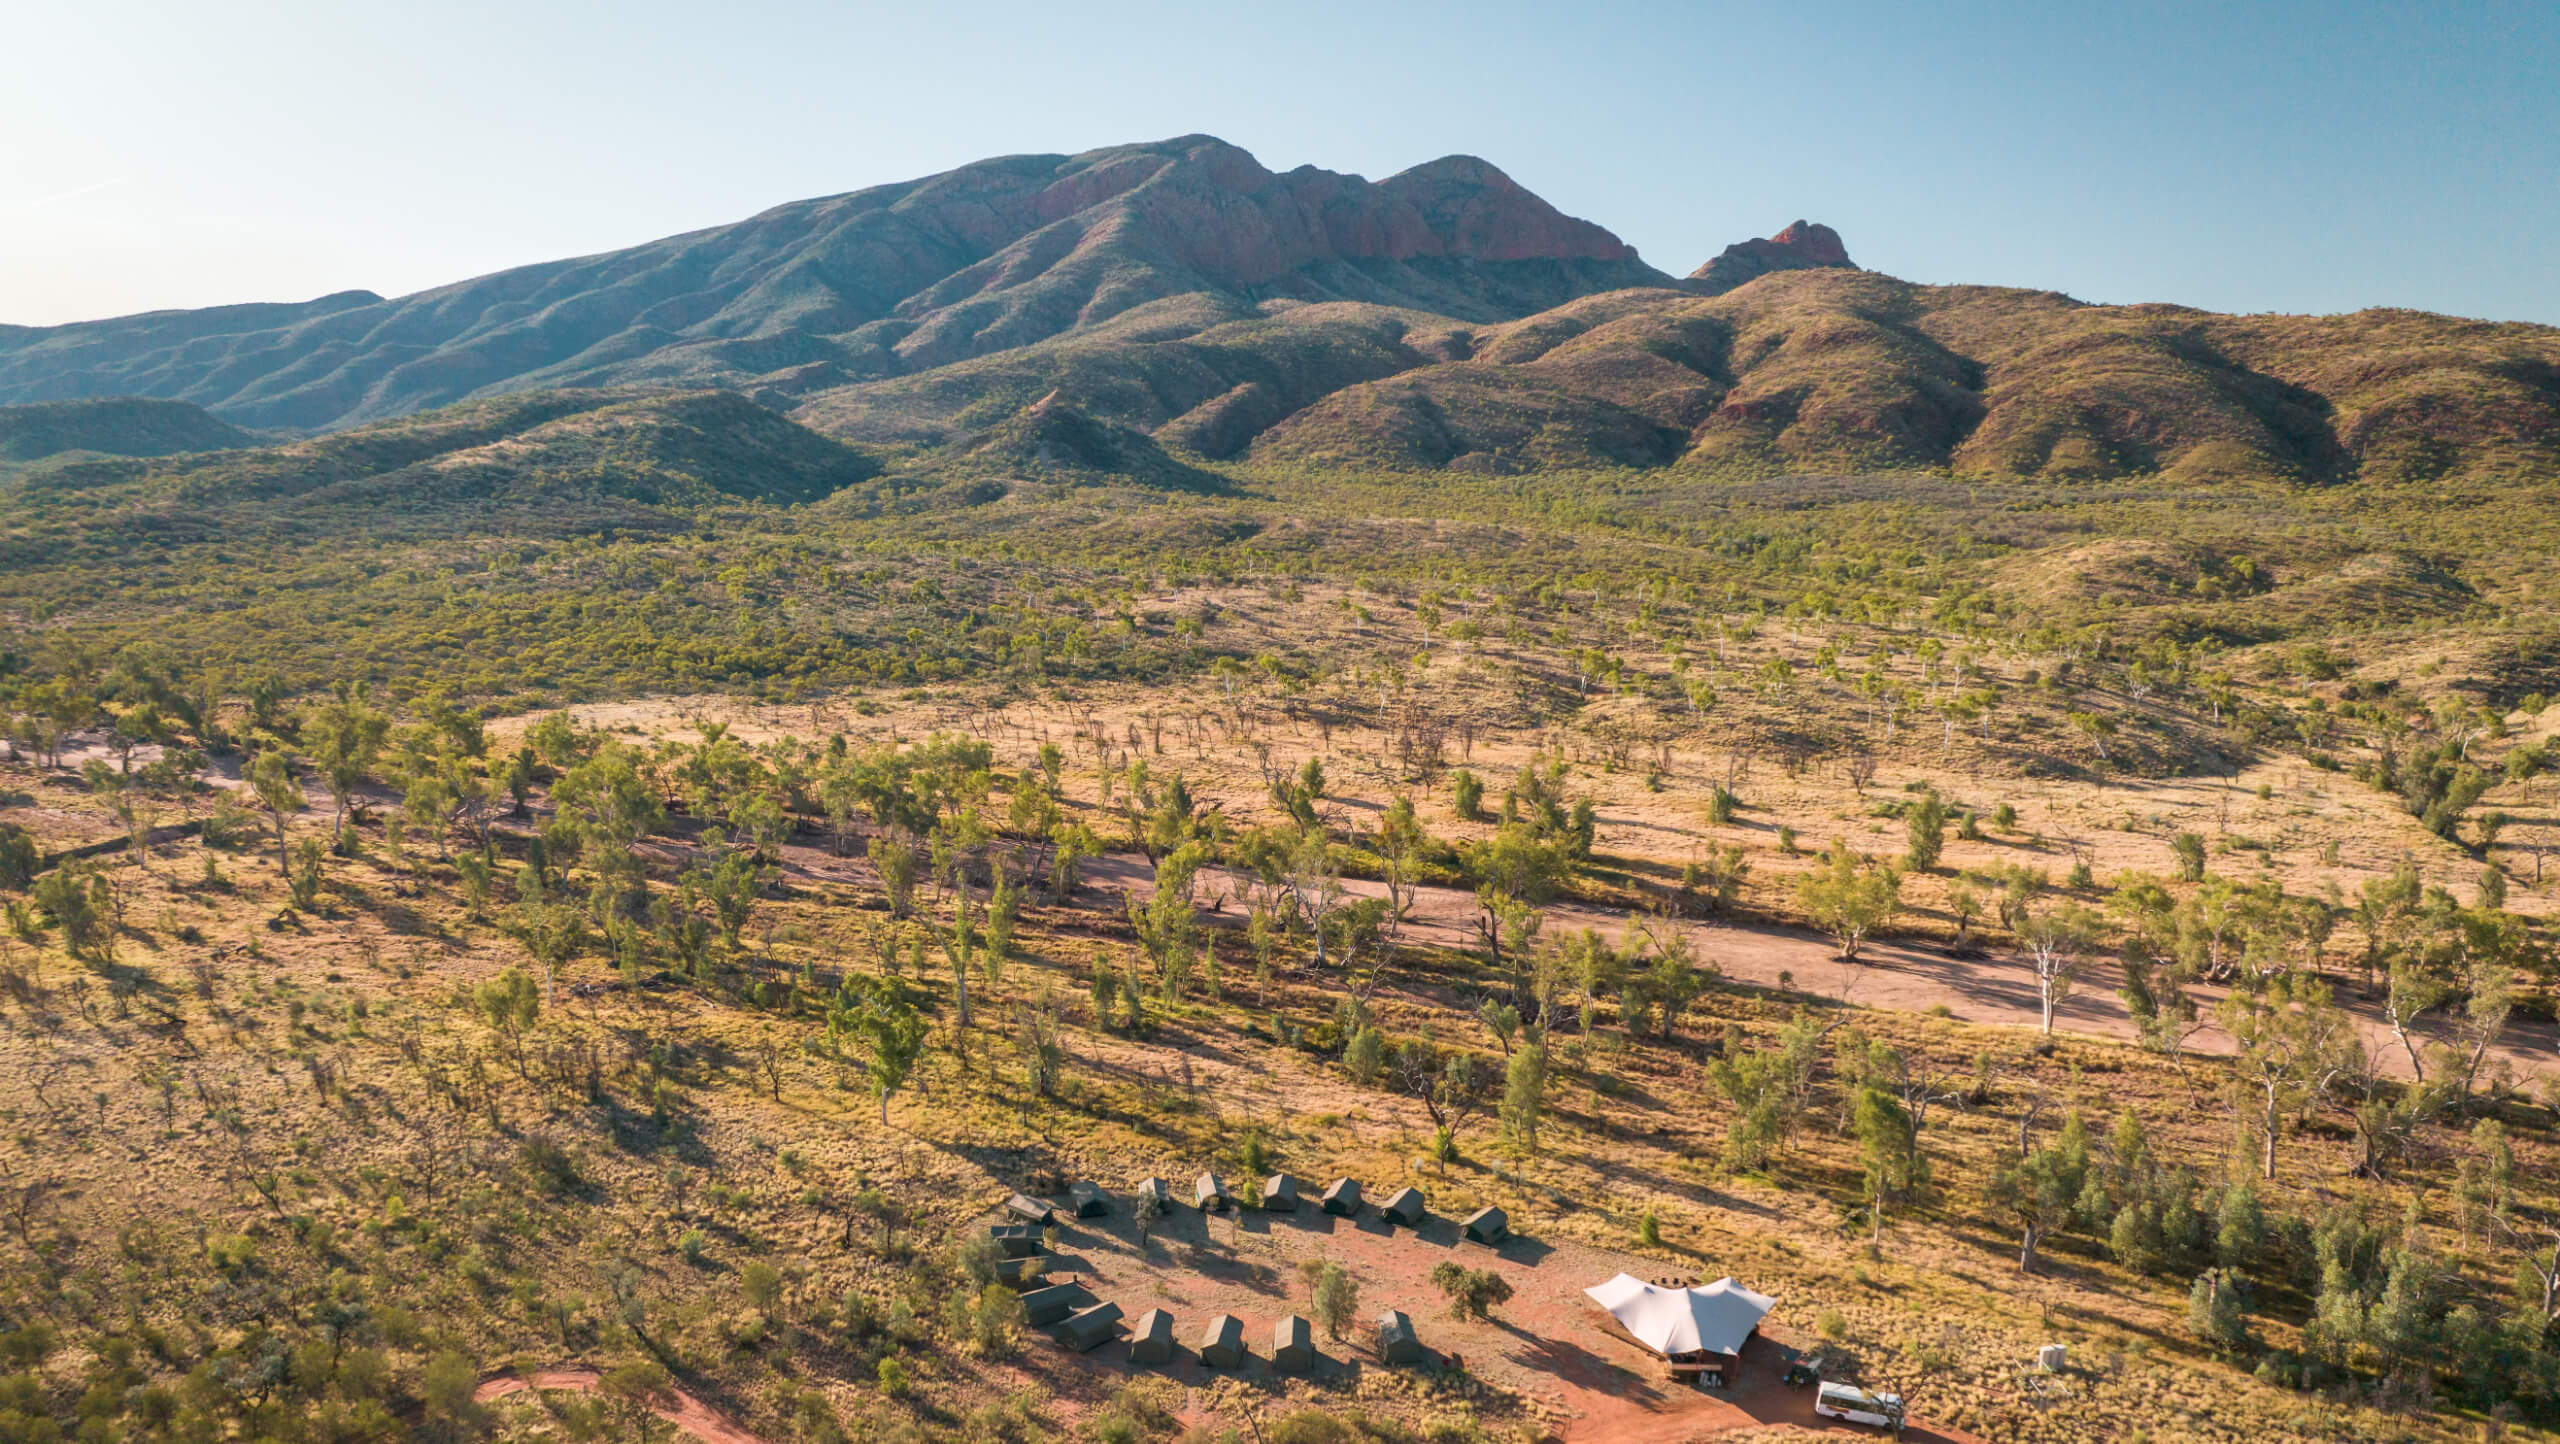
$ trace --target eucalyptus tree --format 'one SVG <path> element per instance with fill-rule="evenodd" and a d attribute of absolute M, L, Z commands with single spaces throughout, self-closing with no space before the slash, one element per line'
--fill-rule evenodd
<path fill-rule="evenodd" d="M 2321 1095 L 2350 1063 L 2353 1026 L 2333 1001 L 2328 987 L 2315 979 L 2278 975 L 2253 988 L 2236 988 L 2217 1009 L 2217 1019 L 2236 1044 L 2229 1075 L 2236 1104 L 2260 1140 L 2260 1175 L 2273 1181 L 2284 1120 Z"/>
<path fill-rule="evenodd" d="M 1797 902 L 1817 928 L 1833 938 L 1841 961 L 1854 964 L 1860 961 L 1863 948 L 1876 932 L 1887 926 L 1900 910 L 1901 874 L 1894 866 L 1872 862 L 1853 852 L 1843 840 L 1836 840 L 1817 865 L 1798 878 Z"/>
<path fill-rule="evenodd" d="M 244 779 L 259 809 L 266 813 L 274 833 L 280 875 L 290 877 L 290 860 L 287 847 L 287 828 L 290 819 L 300 813 L 306 805 L 305 797 L 293 776 L 289 760 L 281 750 L 269 749 L 254 757 L 245 771 Z"/>
<path fill-rule="evenodd" d="M 2035 976 L 2040 1004 L 2040 1032 L 2051 1036 L 2058 1009 L 2066 1002 L 2082 974 L 2098 938 L 2100 918 L 2094 910 L 2075 902 L 2065 901 L 2053 906 L 2034 910 L 2022 921 L 2017 934 Z"/>
<path fill-rule="evenodd" d="M 2020 1230 L 2020 1271 L 2033 1274 L 2038 1268 L 2042 1247 L 2049 1234 L 2066 1226 L 2080 1205 L 2089 1174 L 2089 1150 L 2085 1126 L 2077 1110 L 2070 1111 L 2054 1141 L 2040 1146 L 2029 1144 L 2036 1112 L 2032 1108 L 2020 1128 L 2018 1151 L 1999 1160 L 1989 1184 L 1988 1197 L 1993 1206 L 2009 1216 Z"/>
<path fill-rule="evenodd" d="M 332 826 L 332 848 L 343 855 L 349 848 L 345 821 L 356 791 L 372 773 L 389 733 L 392 719 L 372 705 L 370 684 L 360 679 L 336 683 L 329 698 L 311 709 L 301 724 L 301 742 L 336 806 Z"/>

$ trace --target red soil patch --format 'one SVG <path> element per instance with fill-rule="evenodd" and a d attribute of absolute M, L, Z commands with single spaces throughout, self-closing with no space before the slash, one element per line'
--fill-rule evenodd
<path fill-rule="evenodd" d="M 651 1398 L 648 1405 L 653 1414 L 706 1444 L 765 1444 L 764 1440 L 682 1389 L 670 1386 L 663 1395 Z M 487 1402 L 529 1390 L 593 1393 L 599 1389 L 601 1373 L 586 1366 L 568 1365 L 542 1371 L 528 1378 L 508 1372 L 485 1380 L 474 1390 L 474 1401 Z"/>

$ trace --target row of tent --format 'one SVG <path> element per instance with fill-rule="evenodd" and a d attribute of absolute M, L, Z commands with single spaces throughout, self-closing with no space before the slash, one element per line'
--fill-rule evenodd
<path fill-rule="evenodd" d="M 1170 1311 L 1156 1307 L 1128 1322 L 1115 1301 L 1084 1303 L 1090 1296 L 1080 1284 L 1068 1283 L 1027 1288 L 1020 1296 L 1029 1325 L 1052 1329 L 1061 1345 L 1087 1353 L 1127 1329 L 1132 1363 L 1168 1363 L 1174 1355 L 1174 1321 Z M 992 1225 L 988 1231 L 1003 1253 L 998 1276 L 1011 1285 L 1037 1283 L 1045 1270 L 1045 1229 L 1057 1220 L 1058 1208 L 1041 1198 L 1017 1192 L 1006 1201 L 1003 1212 L 1015 1222 Z M 1235 1368 L 1249 1357 L 1240 1318 L 1221 1313 L 1207 1321 L 1196 1348 L 1205 1365 Z M 1382 1361 L 1393 1366 L 1428 1362 L 1409 1315 L 1388 1309 L 1377 1320 L 1377 1350 Z M 1306 1370 L 1315 1359 L 1311 1324 L 1294 1314 L 1275 1322 L 1271 1347 L 1272 1366 L 1283 1371 Z M 1430 1215 L 1422 1191 L 1408 1185 L 1376 1206 L 1388 1221 L 1416 1228 Z M 1067 1211 L 1079 1219 L 1106 1216 L 1114 1201 L 1098 1183 L 1080 1179 L 1069 1188 Z M 1465 1219 L 1461 1229 L 1467 1239 L 1492 1246 L 1508 1237 L 1507 1217 L 1499 1207 L 1485 1207 Z M 1335 1216 L 1355 1217 L 1364 1203 L 1361 1184 L 1347 1177 L 1334 1180 L 1320 1195 L 1321 1210 Z M 1293 1211 L 1300 1205 L 1300 1185 L 1282 1172 L 1264 1180 L 1259 1198 L 1265 1211 Z M 1213 1172 L 1203 1172 L 1195 1182 L 1193 1204 L 1205 1213 L 1229 1211 L 1237 1199 Z M 1137 1200 L 1161 1213 L 1173 1207 L 1170 1182 L 1149 1175 L 1131 1184 Z"/>
<path fill-rule="evenodd" d="M 1084 1292 L 1079 1285 L 1065 1284 L 1036 1289 L 1021 1296 L 1029 1324 L 1051 1328 L 1061 1345 L 1085 1353 L 1116 1337 L 1123 1327 L 1123 1313 L 1117 1303 L 1107 1301 L 1076 1307 Z M 1134 1364 L 1171 1363 L 1176 1349 L 1173 1314 L 1159 1306 L 1127 1322 L 1130 1361 Z M 1204 1366 L 1237 1368 L 1249 1360 L 1242 1319 L 1223 1312 L 1207 1320 L 1195 1348 Z M 1309 1320 L 1293 1314 L 1274 1323 L 1270 1358 L 1275 1370 L 1298 1372 L 1310 1368 L 1316 1357 Z M 1379 1358 L 1389 1365 L 1420 1364 L 1429 1359 L 1407 1314 L 1389 1309 L 1377 1321 Z"/>
<path fill-rule="evenodd" d="M 1054 1221 L 1056 1209 L 1045 1201 L 1019 1192 L 1008 1200 L 1004 1211 L 1024 1222 L 991 1229 L 1002 1242 L 1009 1230 L 1029 1229 L 1035 1239 L 1038 1229 Z M 1407 1185 L 1377 1206 L 1388 1221 L 1415 1228 L 1429 1215 L 1425 1197 L 1419 1189 Z M 1363 1204 L 1363 1188 L 1355 1179 L 1338 1178 L 1324 1189 L 1319 1200 L 1323 1213 L 1344 1217 L 1356 1216 Z M 1498 1244 L 1508 1237 L 1507 1217 L 1499 1207 L 1487 1206 L 1463 1221 L 1463 1236 L 1477 1243 Z M 1259 1192 L 1264 1211 L 1289 1212 L 1299 1208 L 1302 1191 L 1293 1176 L 1280 1172 L 1265 1179 Z M 1108 1215 L 1113 1200 L 1097 1183 L 1087 1180 L 1074 1182 L 1069 1190 L 1069 1209 L 1078 1219 Z M 1235 1207 L 1236 1198 L 1213 1172 L 1203 1172 L 1194 1183 L 1194 1205 L 1205 1213 L 1223 1213 Z M 1163 1178 L 1150 1176 L 1137 1179 L 1131 1187 L 1139 1201 L 1160 1213 L 1172 1207 L 1171 1185 Z"/>

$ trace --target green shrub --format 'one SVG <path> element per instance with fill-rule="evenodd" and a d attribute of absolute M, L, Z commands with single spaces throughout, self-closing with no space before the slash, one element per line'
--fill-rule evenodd
<path fill-rule="evenodd" d="M 1481 821 L 1484 816 L 1482 804 L 1484 784 L 1481 778 L 1467 769 L 1461 768 L 1453 772 L 1452 781 L 1454 808 L 1459 818 L 1470 821 Z"/>
<path fill-rule="evenodd" d="M 1353 1081 L 1365 1087 L 1375 1083 L 1381 1071 L 1383 1054 L 1383 1040 L 1378 1028 L 1367 1027 L 1359 1030 L 1353 1037 L 1344 1054 L 1345 1067 Z"/>
<path fill-rule="evenodd" d="M 1490 1270 L 1471 1270 L 1454 1261 L 1444 1260 L 1433 1267 L 1429 1282 L 1449 1300 L 1451 1318 L 1460 1320 L 1489 1318 L 1493 1310 L 1510 1301 L 1513 1296 L 1512 1286 L 1497 1272 Z"/>
<path fill-rule="evenodd" d="M 40 860 L 33 838 L 25 829 L 12 824 L 0 823 L 0 889 L 25 890 L 33 879 Z"/>
<path fill-rule="evenodd" d="M 2171 840 L 2171 847 L 2176 865 L 2176 874 L 2181 881 L 2200 882 L 2205 874 L 2207 852 L 2205 839 L 2201 835 L 2190 832 L 2180 832 Z"/>
<path fill-rule="evenodd" d="M 1926 871 L 1935 866 L 1942 853 L 1944 832 L 1949 810 L 1933 792 L 1905 808 L 1907 844 L 1906 860 L 1915 871 Z"/>
<path fill-rule="evenodd" d="M 748 1305 L 769 1318 L 777 1311 L 782 1297 L 782 1276 L 770 1265 L 760 1260 L 749 1263 L 741 1272 L 740 1278 L 742 1293 Z"/>

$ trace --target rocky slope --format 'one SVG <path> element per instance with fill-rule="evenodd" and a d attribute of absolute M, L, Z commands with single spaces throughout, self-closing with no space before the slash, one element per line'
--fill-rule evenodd
<path fill-rule="evenodd" d="M 528 266 L 395 300 L 357 292 L 300 304 L 161 313 L 51 328 L 0 327 L 0 403 L 122 395 L 186 399 L 242 425 L 317 430 L 417 411 L 474 395 L 555 386 L 710 385 L 789 395 L 853 380 L 908 374 L 1102 326 L 1138 307 L 1181 295 L 1246 306 L 1275 297 L 1388 304 L 1478 323 L 1517 318 L 1585 294 L 1666 279 L 1603 228 L 1562 215 L 1482 160 L 1449 156 L 1378 182 L 1307 167 L 1275 175 L 1242 150 L 1206 136 L 1083 153 L 999 158 L 924 179 L 778 207 L 746 221 L 598 256 Z"/>

